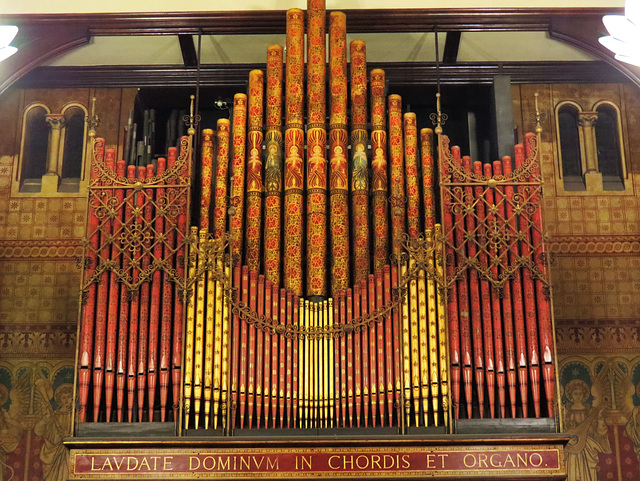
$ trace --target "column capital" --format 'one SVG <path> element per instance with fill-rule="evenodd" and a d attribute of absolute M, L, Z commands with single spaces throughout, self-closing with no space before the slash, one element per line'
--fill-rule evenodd
<path fill-rule="evenodd" d="M 46 122 L 50 125 L 53 130 L 59 130 L 63 128 L 66 124 L 66 120 L 64 114 L 48 114 L 45 118 Z"/>
<path fill-rule="evenodd" d="M 578 124 L 586 128 L 594 126 L 598 118 L 598 112 L 579 112 L 578 117 Z"/>

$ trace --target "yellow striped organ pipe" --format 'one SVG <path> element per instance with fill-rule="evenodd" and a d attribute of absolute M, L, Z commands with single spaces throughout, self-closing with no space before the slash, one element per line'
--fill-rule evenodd
<path fill-rule="evenodd" d="M 304 408 L 305 428 L 310 428 L 309 416 L 310 410 L 310 397 L 311 393 L 310 384 L 310 370 L 311 362 L 304 362 Z M 310 350 L 311 344 L 309 334 L 312 328 L 311 317 L 310 304 L 308 300 L 305 300 L 305 330 L 306 334 L 304 340 L 304 345 L 305 357 L 308 361 L 312 359 L 312 355 Z"/>
<path fill-rule="evenodd" d="M 216 319 L 220 319 L 215 314 L 216 288 L 211 269 L 207 269 L 206 276 L 206 300 L 204 301 L 206 305 L 205 330 L 206 335 L 205 342 L 204 369 L 204 415 L 205 429 L 209 428 L 214 373 L 213 372 L 215 364 L 214 358 L 215 328 Z M 207 232 L 201 230 L 200 237 L 201 241 L 207 241 L 206 237 Z M 211 262 L 215 263 L 215 259 L 203 259 L 203 264 L 205 260 L 209 268 Z"/>
<path fill-rule="evenodd" d="M 203 382 L 203 355 L 205 334 L 204 330 L 205 318 L 205 290 L 206 280 L 204 275 L 199 275 L 196 291 L 195 322 L 195 340 L 193 362 L 194 382 L 193 380 L 194 414 L 195 429 L 197 429 L 199 425 L 201 403 Z M 205 257 L 198 252 L 197 263 L 199 272 L 204 272 L 204 263 Z M 201 230 L 199 234 L 199 247 L 203 247 L 206 240 L 206 231 Z"/>
<path fill-rule="evenodd" d="M 334 351 L 333 347 L 334 343 L 333 337 L 330 336 L 328 340 L 329 362 L 330 375 L 328 376 L 329 394 L 329 427 L 334 427 L 334 423 L 338 420 L 334 418 L 335 402 L 335 397 L 338 394 L 335 392 L 333 380 L 339 375 L 335 372 L 334 357 L 339 355 L 339 353 Z M 329 297 L 328 304 L 328 326 L 333 328 L 334 322 L 334 312 L 333 299 Z"/>
<path fill-rule="evenodd" d="M 441 224 L 436 224 L 434 230 L 435 254 L 436 278 L 440 284 L 437 288 L 438 330 L 439 358 L 441 404 L 443 409 L 444 421 L 445 426 L 449 426 L 449 388 L 448 371 L 449 367 L 447 330 L 446 307 L 446 297 L 444 287 L 444 247 L 441 240 L 442 234 L 442 229 Z"/>
<path fill-rule="evenodd" d="M 428 426 L 429 400 L 429 383 L 430 371 L 428 351 L 429 342 L 429 329 L 426 286 L 425 273 L 423 269 L 419 269 L 418 274 L 417 290 L 418 300 L 419 338 L 420 360 L 420 375 L 421 385 L 420 387 L 424 425 Z"/>
<path fill-rule="evenodd" d="M 229 356 L 230 311 L 229 306 L 229 300 L 226 295 L 222 296 L 222 329 L 221 338 L 222 342 L 221 347 L 221 400 L 222 428 L 227 429 L 228 398 L 228 386 Z M 229 263 L 224 263 L 225 279 L 231 280 L 231 268 Z M 217 261 L 220 267 L 223 261 L 220 257 Z M 217 428 L 216 422 L 217 416 L 214 420 L 214 429 Z M 223 289 L 229 288 L 224 285 Z"/>
<path fill-rule="evenodd" d="M 224 310 L 223 305 L 224 301 L 223 292 L 223 282 L 219 279 L 215 279 L 215 317 L 213 321 L 214 327 L 213 366 L 213 394 L 212 423 L 214 429 L 217 429 L 221 392 L 222 346 L 223 341 L 224 317 Z M 216 272 L 224 273 L 224 268 L 220 253 L 219 252 L 213 260 Z"/>
<path fill-rule="evenodd" d="M 412 384 L 412 357 L 411 352 L 412 349 L 410 323 L 411 318 L 410 314 L 409 295 L 406 291 L 400 298 L 401 306 L 400 304 L 402 323 L 402 364 L 403 378 L 405 421 L 405 425 L 410 425 L 411 403 L 412 392 L 411 388 Z M 401 279 L 405 279 L 407 274 L 407 262 L 399 258 L 399 267 Z"/>
<path fill-rule="evenodd" d="M 438 353 L 439 349 L 438 340 L 438 319 L 435 280 L 432 275 L 435 271 L 433 252 L 428 257 L 427 289 L 428 315 L 429 347 L 429 355 L 430 377 L 434 425 L 438 426 L 438 405 L 439 383 L 439 362 Z M 426 229 L 426 239 L 428 243 L 433 242 L 433 229 Z"/>
<path fill-rule="evenodd" d="M 192 385 L 193 369 L 193 348 L 195 320 L 195 306 L 196 286 L 193 284 L 188 294 L 186 321 L 185 353 L 183 390 L 184 394 L 184 408 L 185 428 L 189 429 L 189 425 L 193 387 Z M 191 237 L 194 241 L 189 247 L 189 253 L 188 257 L 189 261 L 188 278 L 194 280 L 196 276 L 197 248 L 197 227 L 191 227 Z"/>

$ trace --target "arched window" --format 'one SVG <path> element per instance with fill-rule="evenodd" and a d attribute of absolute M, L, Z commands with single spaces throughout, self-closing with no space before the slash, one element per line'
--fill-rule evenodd
<path fill-rule="evenodd" d="M 23 130 L 21 150 L 20 191 L 27 192 L 40 192 L 41 177 L 46 173 L 49 136 L 49 125 L 47 124 L 46 117 L 49 112 L 47 108 L 41 105 L 35 105 L 26 109 L 23 119 Z"/>
<path fill-rule="evenodd" d="M 581 139 L 578 120 L 579 118 L 579 110 L 577 106 L 571 103 L 565 103 L 560 106 L 557 111 L 557 118 L 558 138 L 563 182 L 566 190 L 584 190 L 585 186 L 583 178 L 583 164 L 581 144 Z"/>
<path fill-rule="evenodd" d="M 62 165 L 60 175 L 61 178 L 60 191 L 77 191 L 82 175 L 83 164 L 85 145 L 85 123 L 86 113 L 83 108 L 73 105 L 62 111 L 65 118 L 65 123 L 62 146 Z"/>
<path fill-rule="evenodd" d="M 624 177 L 619 118 L 618 112 L 615 106 L 608 103 L 602 103 L 595 108 L 598 114 L 598 118 L 595 127 L 595 131 L 598 165 L 598 171 L 603 175 L 603 190 L 624 190 Z"/>

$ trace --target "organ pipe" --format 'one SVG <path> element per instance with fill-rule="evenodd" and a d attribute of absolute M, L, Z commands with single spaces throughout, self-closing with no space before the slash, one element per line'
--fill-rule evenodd
<path fill-rule="evenodd" d="M 346 15 L 332 11 L 328 31 L 329 69 L 326 64 L 326 14 L 324 0 L 309 0 L 307 16 L 307 65 L 304 61 L 305 12 L 295 9 L 287 11 L 286 67 L 282 46 L 268 46 L 266 70 L 250 72 L 247 92 L 235 95 L 232 119 L 220 119 L 214 129 L 203 128 L 196 159 L 192 138 L 184 138 L 154 165 L 127 165 L 95 140 L 90 193 L 84 295 L 79 341 L 79 420 L 116 421 L 120 423 L 173 419 L 186 430 L 212 430 L 230 435 L 260 429 L 391 428 L 404 434 L 442 426 L 451 430 L 451 418 L 553 416 L 555 375 L 550 296 L 540 209 L 541 192 L 536 137 L 528 134 L 525 146 L 516 146 L 515 156 L 486 165 L 465 156 L 436 128 L 418 131 L 417 115 L 404 111 L 400 95 L 386 95 L 385 71 L 373 69 L 367 90 L 366 47 L 363 41 L 350 42 L 350 72 L 347 68 Z M 192 161 L 201 177 L 197 223 L 189 228 L 190 172 Z"/>

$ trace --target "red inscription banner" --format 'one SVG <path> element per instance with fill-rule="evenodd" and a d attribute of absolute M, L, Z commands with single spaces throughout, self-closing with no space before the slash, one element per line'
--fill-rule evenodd
<path fill-rule="evenodd" d="M 389 476 L 418 477 L 433 476 L 454 478 L 458 477 L 535 478 L 562 479 L 565 472 L 560 449 L 556 447 L 502 446 L 491 447 L 473 446 L 426 447 L 399 448 L 278 448 L 210 449 L 115 449 L 71 450 L 71 479 L 130 479 L 149 478 L 160 479 L 180 477 L 200 478 L 313 477 L 344 477 L 363 476 L 376 477 Z"/>

